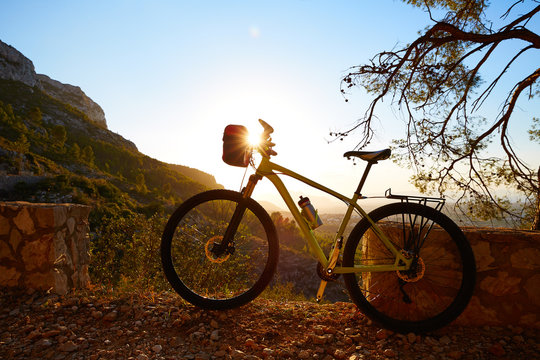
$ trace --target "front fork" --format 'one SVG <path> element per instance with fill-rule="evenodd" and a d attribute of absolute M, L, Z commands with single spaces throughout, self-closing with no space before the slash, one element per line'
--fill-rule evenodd
<path fill-rule="evenodd" d="M 238 227 L 247 207 L 244 201 L 241 201 L 236 207 L 225 233 L 221 242 L 214 243 L 211 252 L 218 258 L 222 256 L 226 252 L 231 255 L 234 251 L 234 236 L 238 229 Z M 258 181 L 262 179 L 262 176 L 255 174 L 250 176 L 248 183 L 241 193 L 242 193 L 243 199 L 249 198 L 253 192 Z"/>

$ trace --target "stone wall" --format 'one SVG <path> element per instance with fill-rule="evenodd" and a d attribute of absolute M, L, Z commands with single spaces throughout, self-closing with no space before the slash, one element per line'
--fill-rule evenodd
<path fill-rule="evenodd" d="M 59 294 L 65 294 L 71 289 L 84 288 L 89 285 L 88 265 L 89 261 L 88 216 L 91 208 L 87 206 L 71 204 L 39 204 L 23 202 L 0 202 L 0 286 L 20 287 L 43 290 L 51 290 Z"/>
<path fill-rule="evenodd" d="M 462 228 L 474 252 L 477 270 L 476 287 L 472 298 L 467 308 L 455 322 L 456 325 L 491 326 L 512 325 L 516 326 L 540 328 L 540 232 L 510 229 L 474 228 Z M 460 273 L 455 266 L 455 248 L 451 248 L 445 238 L 447 233 L 435 228 L 431 231 L 429 239 L 422 248 L 423 254 L 434 254 L 438 260 L 438 264 L 425 264 L 425 277 L 444 278 L 444 285 L 433 282 L 428 287 L 418 283 L 416 295 L 433 299 L 438 302 L 450 301 L 451 297 L 445 295 L 448 292 L 453 294 L 460 284 Z M 391 278 L 385 273 L 373 273 L 366 277 L 365 281 L 383 289 L 390 296 L 401 296 L 397 284 L 397 276 Z M 362 249 L 366 259 L 374 259 L 387 258 L 389 253 L 375 237 L 374 241 L 368 241 L 364 244 L 373 244 Z M 401 235 L 401 229 L 392 225 L 384 225 L 384 229 L 387 234 Z M 408 311 L 413 315 L 422 304 L 413 304 L 399 310 L 403 312 Z M 378 306 L 385 306 L 382 297 Z M 372 233 L 368 231 L 368 237 L 374 237 Z M 389 290 L 396 293 L 389 294 Z"/>
<path fill-rule="evenodd" d="M 540 232 L 510 229 L 464 228 L 464 232 L 472 247 L 475 255 L 477 270 L 477 281 L 474 295 L 468 307 L 459 319 L 455 320 L 459 324 L 470 325 L 513 325 L 540 328 Z"/>

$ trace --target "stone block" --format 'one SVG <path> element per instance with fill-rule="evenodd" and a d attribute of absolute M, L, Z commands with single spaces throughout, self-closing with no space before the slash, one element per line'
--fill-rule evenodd
<path fill-rule="evenodd" d="M 17 227 L 23 234 L 27 235 L 31 234 L 35 232 L 34 222 L 30 216 L 28 208 L 24 207 L 22 207 L 18 213 L 13 219 L 13 221 Z"/>
<path fill-rule="evenodd" d="M 7 218 L 2 215 L 0 215 L 0 236 L 9 234 L 10 228 L 10 226 L 8 218 Z"/>
<path fill-rule="evenodd" d="M 7 267 L 0 265 L 0 284 L 7 286 L 17 286 L 21 273 L 17 271 L 17 269 L 13 267 Z"/>

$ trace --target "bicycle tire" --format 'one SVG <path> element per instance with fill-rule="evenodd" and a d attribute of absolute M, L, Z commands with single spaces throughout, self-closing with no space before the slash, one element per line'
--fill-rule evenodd
<path fill-rule="evenodd" d="M 228 190 L 210 190 L 194 196 L 185 201 L 171 216 L 163 232 L 161 243 L 161 257 L 163 269 L 167 279 L 174 290 L 183 298 L 192 304 L 205 309 L 228 309 L 244 305 L 258 296 L 266 287 L 274 274 L 277 264 L 279 248 L 275 227 L 268 213 L 254 200 L 250 198 L 245 199 L 240 193 Z M 246 209 L 234 236 L 232 248 L 228 248 L 228 253 L 215 257 L 211 252 L 212 245 L 221 240 L 230 221 L 235 208 L 239 204 L 245 205 Z"/>
<path fill-rule="evenodd" d="M 393 203 L 378 208 L 368 214 L 398 249 L 409 256 L 417 259 L 409 271 L 364 272 L 344 274 L 345 285 L 352 300 L 366 316 L 383 327 L 401 333 L 423 333 L 435 330 L 448 324 L 457 318 L 465 309 L 473 294 L 476 278 L 476 268 L 473 252 L 461 229 L 447 216 L 430 207 L 415 203 Z M 372 225 L 368 219 L 364 218 L 355 226 L 348 239 L 344 250 L 343 265 L 349 267 L 355 264 L 393 264 L 395 260 L 391 253 L 370 229 Z M 417 244 L 418 249 L 414 249 L 413 242 Z"/>

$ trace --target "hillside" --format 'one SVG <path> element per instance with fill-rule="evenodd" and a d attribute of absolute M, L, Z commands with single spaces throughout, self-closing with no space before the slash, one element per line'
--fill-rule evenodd
<path fill-rule="evenodd" d="M 189 167 L 164 163 L 140 153 L 132 142 L 108 130 L 103 110 L 78 87 L 62 83 L 34 72 L 32 62 L 12 47 L 0 41 L 0 200 L 24 200 L 36 202 L 71 202 L 93 205 L 97 214 L 115 214 L 119 212 L 137 212 L 149 215 L 161 210 L 173 207 L 184 199 L 207 188 L 221 188 L 213 176 Z"/>
<path fill-rule="evenodd" d="M 168 293 L 122 294 L 103 294 L 98 291 L 72 294 L 66 297 L 37 293 L 25 293 L 2 289 L 0 297 L 0 359 L 196 359 L 200 360 L 219 359 L 322 359 L 326 360 L 423 359 L 535 359 L 539 350 L 539 335 L 533 329 L 484 327 L 480 328 L 465 328 L 450 326 L 427 335 L 395 334 L 373 325 L 350 302 L 322 305 L 306 302 L 288 302 L 260 299 L 240 308 L 226 311 L 204 311 L 187 304 L 175 294 Z"/>

